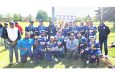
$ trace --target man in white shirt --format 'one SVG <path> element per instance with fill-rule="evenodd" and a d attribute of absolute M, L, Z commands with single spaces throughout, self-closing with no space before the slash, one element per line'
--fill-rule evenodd
<path fill-rule="evenodd" d="M 16 29 L 14 22 L 12 21 L 8 24 L 10 25 L 6 30 L 6 34 L 7 32 L 6 36 L 8 45 L 9 55 L 10 61 L 10 65 L 14 64 L 13 63 L 13 51 L 14 49 L 16 59 L 16 63 L 18 63 L 18 50 L 16 45 L 18 40 L 21 38 L 20 33 L 18 29 L 17 27 Z"/>

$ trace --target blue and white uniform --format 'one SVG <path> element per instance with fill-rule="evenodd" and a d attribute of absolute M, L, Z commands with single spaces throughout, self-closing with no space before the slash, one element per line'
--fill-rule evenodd
<path fill-rule="evenodd" d="M 34 37 L 35 33 L 35 29 L 37 29 L 32 25 L 27 26 L 25 27 L 25 31 L 30 33 L 30 38 Z"/>
<path fill-rule="evenodd" d="M 44 57 L 46 45 L 47 40 L 45 36 L 43 37 L 42 35 L 39 39 L 38 37 L 38 44 L 34 50 L 34 56 L 35 62 L 38 61 L 38 58 L 43 59 Z"/>
<path fill-rule="evenodd" d="M 52 58 L 53 54 L 55 57 L 57 54 L 58 44 L 56 42 L 52 43 L 50 42 L 51 41 L 47 42 L 47 47 L 46 56 L 46 60 L 50 61 L 54 58 Z"/>

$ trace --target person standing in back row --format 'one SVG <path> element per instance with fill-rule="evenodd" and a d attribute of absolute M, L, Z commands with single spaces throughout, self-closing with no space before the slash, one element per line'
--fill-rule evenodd
<path fill-rule="evenodd" d="M 109 26 L 108 28 L 102 21 L 98 27 L 99 35 L 99 39 L 101 52 L 102 54 L 102 47 L 104 42 L 104 48 L 105 54 L 105 58 L 108 58 L 108 52 L 107 39 L 110 32 Z"/>
<path fill-rule="evenodd" d="M 9 53 L 10 65 L 14 64 L 13 63 L 13 51 L 14 49 L 16 60 L 17 65 L 18 63 L 18 54 L 17 41 L 21 39 L 21 36 L 19 31 L 17 27 L 16 29 L 14 22 L 12 21 L 8 24 L 11 26 L 7 28 L 6 32 L 7 34 L 6 35 L 8 46 Z"/>

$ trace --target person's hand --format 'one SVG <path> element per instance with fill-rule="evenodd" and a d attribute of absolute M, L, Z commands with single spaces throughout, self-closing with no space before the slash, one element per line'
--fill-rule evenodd
<path fill-rule="evenodd" d="M 14 41 L 13 40 L 12 45 L 15 45 L 17 43 Z"/>
<path fill-rule="evenodd" d="M 58 45 L 61 45 L 61 42 L 58 42 Z"/>
<path fill-rule="evenodd" d="M 41 42 L 41 45 L 45 45 L 45 42 Z"/>
<path fill-rule="evenodd" d="M 85 44 L 80 44 L 80 47 L 84 45 Z"/>
<path fill-rule="evenodd" d="M 27 48 L 23 48 L 23 50 L 29 50 Z"/>
<path fill-rule="evenodd" d="M 84 52 L 84 50 L 81 50 L 80 54 L 83 54 Z"/>

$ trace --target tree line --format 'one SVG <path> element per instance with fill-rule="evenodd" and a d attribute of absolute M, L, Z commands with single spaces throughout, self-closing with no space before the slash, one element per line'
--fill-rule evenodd
<path fill-rule="evenodd" d="M 37 20 L 42 19 L 47 22 L 48 21 L 52 18 L 48 16 L 47 12 L 43 10 L 39 10 L 36 15 L 36 18 L 34 18 L 30 13 L 29 15 L 25 17 L 23 16 L 19 13 L 15 13 L 12 15 L 9 13 L 8 12 L 5 16 L 1 14 L 0 15 L 0 20 L 5 21 L 10 21 L 14 20 L 15 21 L 19 21 L 26 22 L 32 20 Z"/>

